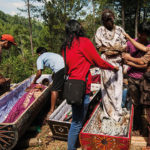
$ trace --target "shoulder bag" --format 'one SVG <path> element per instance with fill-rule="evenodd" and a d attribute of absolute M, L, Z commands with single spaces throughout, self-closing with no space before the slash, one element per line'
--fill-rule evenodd
<path fill-rule="evenodd" d="M 66 57 L 66 50 L 64 50 L 64 54 L 65 66 L 65 76 L 64 91 L 64 99 L 66 99 L 67 103 L 71 105 L 80 105 L 84 102 L 83 101 L 85 95 L 86 89 L 86 82 L 82 80 L 71 79 L 67 79 L 67 72 Z M 88 74 L 89 73 L 87 73 L 86 78 Z"/>

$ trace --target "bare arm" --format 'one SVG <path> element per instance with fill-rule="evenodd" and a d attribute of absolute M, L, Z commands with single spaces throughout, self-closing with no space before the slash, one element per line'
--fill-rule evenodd
<path fill-rule="evenodd" d="M 133 57 L 129 54 L 128 53 L 124 53 L 122 56 L 123 59 L 127 61 L 132 61 L 132 62 L 140 65 L 144 65 L 144 63 L 141 58 L 137 58 Z"/>
<path fill-rule="evenodd" d="M 125 36 L 134 46 L 142 51 L 147 52 L 147 47 L 140 43 L 131 38 L 127 33 L 124 33 Z"/>
<path fill-rule="evenodd" d="M 42 73 L 42 70 L 38 70 L 35 77 L 33 81 L 33 84 L 37 83 L 36 82 L 40 77 Z"/>
<path fill-rule="evenodd" d="M 141 65 L 134 63 L 135 62 L 126 61 L 126 64 L 136 68 L 146 68 L 147 66 L 147 64 Z"/>

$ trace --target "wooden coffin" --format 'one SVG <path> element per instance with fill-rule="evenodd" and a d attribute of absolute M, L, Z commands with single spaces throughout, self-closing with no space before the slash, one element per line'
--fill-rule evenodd
<path fill-rule="evenodd" d="M 94 120 L 96 120 L 97 115 L 100 110 L 100 104 L 98 104 L 94 110 L 89 120 L 86 122 L 79 135 L 79 137 L 82 149 L 85 150 L 129 150 L 131 139 L 132 124 L 133 118 L 133 106 L 131 107 L 130 118 L 128 126 L 128 131 L 127 136 L 113 136 L 101 134 L 93 134 L 89 132 L 89 128 L 91 127 L 93 119 Z"/>
<path fill-rule="evenodd" d="M 65 99 L 59 106 L 52 114 L 48 120 L 47 121 L 49 125 L 52 132 L 54 138 L 62 140 L 67 140 L 68 136 L 69 129 L 71 124 L 71 118 L 67 115 L 71 113 L 72 113 L 71 110 L 71 105 L 68 105 Z M 101 96 L 100 91 L 98 91 L 92 96 L 91 97 L 91 102 L 90 102 L 88 111 L 87 116 L 87 120 L 93 110 L 95 106 L 96 106 L 99 101 L 100 97 Z M 70 119 L 65 119 L 68 117 Z"/>
<path fill-rule="evenodd" d="M 55 110 L 47 121 L 49 125 L 52 132 L 54 138 L 62 140 L 67 140 L 68 136 L 69 129 L 71 124 L 71 118 L 68 120 L 66 120 L 68 113 L 72 113 L 71 110 L 71 105 L 68 105 L 65 99 L 60 106 Z M 99 68 L 95 67 L 93 67 L 90 71 L 92 76 L 91 80 L 93 84 L 96 84 L 94 85 L 91 85 L 91 90 L 90 88 L 91 94 L 91 98 L 90 96 L 91 101 L 89 105 L 88 111 L 87 113 L 86 120 L 87 120 L 95 107 L 99 101 L 101 96 L 100 88 L 94 87 L 100 84 L 100 75 Z"/>
<path fill-rule="evenodd" d="M 13 121 L 9 122 L 6 118 L 10 115 L 16 115 L 12 113 L 11 113 L 16 103 L 18 103 L 21 97 L 22 98 L 26 93 L 26 91 L 25 91 L 30 85 L 35 76 L 34 75 L 30 77 L 22 82 L 16 87 L 11 91 L 5 95 L 2 95 L 0 98 L 0 113 L 1 111 L 0 118 L 0 149 L 3 150 L 9 150 L 13 148 L 16 144 L 19 138 L 24 134 L 26 130 L 29 126 L 33 120 L 42 108 L 46 102 L 50 97 L 50 84 L 47 86 L 45 86 L 43 91 L 39 93 L 39 94 L 31 103 L 27 103 L 29 104 L 21 114 Z M 51 75 L 42 75 L 40 79 L 36 82 L 38 83 L 42 83 L 40 82 L 45 78 L 47 78 L 51 83 Z M 16 110 L 15 114 L 17 112 Z"/>
<path fill-rule="evenodd" d="M 65 99 L 59 106 L 52 114 L 49 119 L 50 120 L 47 120 L 48 123 L 52 132 L 54 138 L 56 138 L 62 140 L 67 140 L 68 133 L 71 123 L 70 121 L 66 121 L 64 120 L 66 115 L 71 112 L 71 105 L 68 105 Z"/>

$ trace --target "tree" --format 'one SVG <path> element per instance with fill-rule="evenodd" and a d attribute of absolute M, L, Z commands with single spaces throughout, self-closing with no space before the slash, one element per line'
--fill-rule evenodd
<path fill-rule="evenodd" d="M 31 3 L 35 2 L 35 0 L 23 0 L 25 3 L 26 9 L 18 9 L 22 12 L 26 12 L 28 17 L 29 30 L 30 40 L 31 49 L 32 57 L 34 53 L 33 49 L 33 45 L 32 30 L 32 21 L 31 12 L 35 12 L 36 7 Z"/>
<path fill-rule="evenodd" d="M 30 1 L 28 0 L 26 2 L 28 15 L 29 25 L 30 41 L 31 45 L 32 57 L 33 55 L 33 48 L 32 35 L 32 27 L 31 18 L 30 9 L 31 5 L 30 7 Z"/>

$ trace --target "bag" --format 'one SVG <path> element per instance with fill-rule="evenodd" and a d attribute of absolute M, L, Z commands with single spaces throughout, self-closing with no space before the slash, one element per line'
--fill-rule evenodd
<path fill-rule="evenodd" d="M 79 80 L 71 79 L 69 80 L 67 80 L 64 84 L 64 97 L 66 100 L 68 104 L 75 105 L 73 104 L 77 105 L 81 105 L 82 104 L 85 93 L 86 87 L 86 82 L 82 81 L 84 80 Z"/>

